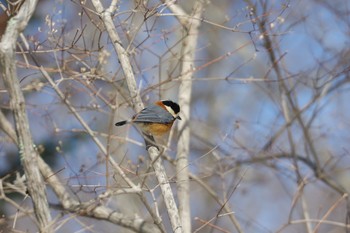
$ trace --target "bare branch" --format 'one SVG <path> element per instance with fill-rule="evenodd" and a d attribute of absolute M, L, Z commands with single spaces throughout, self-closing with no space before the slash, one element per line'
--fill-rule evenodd
<path fill-rule="evenodd" d="M 177 172 L 177 184 L 179 204 L 179 208 L 182 226 L 185 233 L 191 233 L 191 221 L 189 179 L 189 165 L 190 131 L 189 123 L 190 115 L 190 107 L 192 91 L 192 84 L 191 79 L 195 66 L 194 62 L 195 58 L 195 54 L 199 32 L 200 21 L 189 18 L 185 20 L 184 18 L 178 16 L 178 19 L 182 24 L 187 34 L 182 42 L 181 75 L 179 79 L 181 82 L 179 89 L 179 104 L 181 107 L 181 111 L 182 121 L 179 122 L 178 127 L 178 131 L 181 132 L 179 137 L 177 151 L 177 164 L 176 168 Z M 200 0 L 194 3 L 193 8 L 193 12 L 191 12 L 191 17 L 200 18 L 203 10 L 203 2 Z M 185 11 L 179 6 L 167 1 L 169 8 L 176 14 L 184 14 Z"/>
<path fill-rule="evenodd" d="M 128 55 L 126 51 L 123 47 L 121 41 L 117 32 L 115 28 L 114 23 L 111 16 L 113 12 L 104 9 L 100 1 L 98 0 L 93 0 L 92 2 L 96 10 L 100 15 L 105 26 L 109 36 L 113 42 L 114 47 L 124 72 L 130 94 L 133 99 L 134 107 L 137 112 L 141 111 L 144 107 L 139 94 L 136 83 L 131 64 L 130 63 Z M 165 170 L 161 163 L 161 160 L 159 155 L 160 151 L 156 147 L 152 146 L 148 148 L 148 150 L 159 183 L 161 188 L 164 201 L 166 205 L 172 227 L 174 232 L 182 232 L 182 229 L 178 211 L 174 197 L 169 183 L 166 174 Z M 115 8 L 111 4 L 111 9 Z M 146 144 L 148 139 L 145 139 Z"/>
<path fill-rule="evenodd" d="M 137 185 L 134 184 L 126 175 L 117 162 L 111 157 L 107 156 L 107 151 L 105 147 L 99 139 L 95 136 L 93 132 L 89 126 L 71 104 L 69 100 L 66 98 L 62 92 L 55 83 L 43 67 L 40 68 L 40 69 L 43 75 L 48 81 L 61 99 L 63 100 L 66 105 L 75 116 L 85 129 L 92 138 L 96 144 L 112 165 L 118 172 L 129 186 L 136 189 Z"/>
<path fill-rule="evenodd" d="M 1 73 L 7 87 L 10 97 L 10 105 L 13 112 L 16 124 L 17 138 L 18 144 L 20 151 L 19 151 L 27 180 L 28 190 L 33 202 L 34 208 L 34 212 L 38 221 L 38 225 L 40 232 L 51 232 L 51 217 L 45 191 L 45 185 L 37 164 L 38 155 L 34 148 L 31 134 L 29 128 L 29 124 L 25 107 L 25 100 L 21 90 L 17 75 L 15 51 L 16 42 L 19 35 L 25 28 L 35 9 L 37 2 L 36 0 L 29 0 L 24 2 L 19 10 L 17 15 L 11 18 L 8 23 L 5 33 L 2 37 L 0 44 L 0 61 Z"/>

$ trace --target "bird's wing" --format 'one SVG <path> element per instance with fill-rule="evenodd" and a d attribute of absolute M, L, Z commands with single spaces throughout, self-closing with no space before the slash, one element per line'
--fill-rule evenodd
<path fill-rule="evenodd" d="M 171 123 L 174 119 L 174 117 L 168 112 L 160 107 L 156 105 L 151 105 L 141 111 L 133 116 L 133 122 L 154 123 Z"/>

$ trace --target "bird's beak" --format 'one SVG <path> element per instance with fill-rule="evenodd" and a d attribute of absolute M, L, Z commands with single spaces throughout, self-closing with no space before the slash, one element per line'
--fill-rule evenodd
<path fill-rule="evenodd" d="M 176 119 L 181 120 L 182 120 L 180 116 L 177 116 Z"/>

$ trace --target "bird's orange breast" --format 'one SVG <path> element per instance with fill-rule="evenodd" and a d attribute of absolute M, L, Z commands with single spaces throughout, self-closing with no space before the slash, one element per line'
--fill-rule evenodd
<path fill-rule="evenodd" d="M 173 124 L 173 122 L 165 124 L 155 123 L 144 123 L 138 124 L 142 131 L 143 131 L 148 134 L 150 134 L 154 136 L 161 136 L 169 132 Z"/>

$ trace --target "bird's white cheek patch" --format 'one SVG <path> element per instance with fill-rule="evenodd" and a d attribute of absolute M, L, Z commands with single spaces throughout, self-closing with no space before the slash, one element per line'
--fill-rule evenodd
<path fill-rule="evenodd" d="M 172 108 L 168 106 L 165 105 L 166 110 L 175 118 L 179 115 L 177 114 L 176 114 Z"/>

